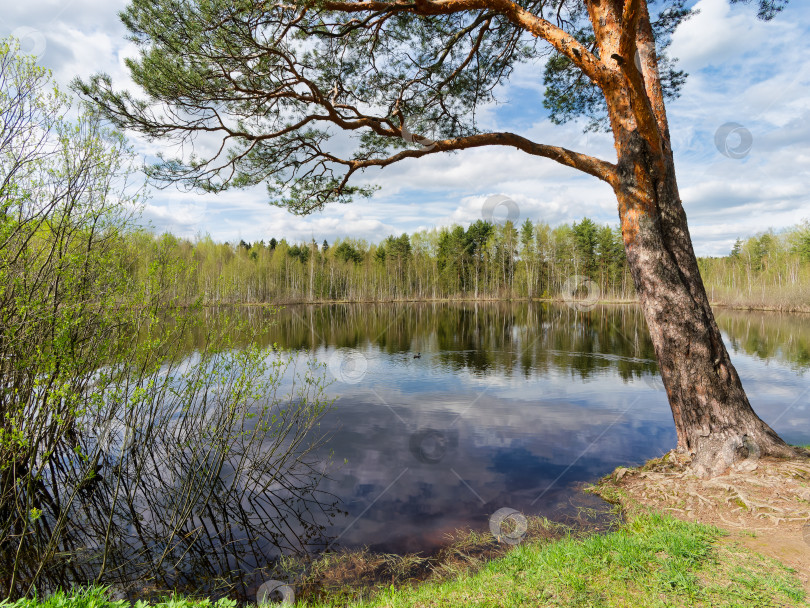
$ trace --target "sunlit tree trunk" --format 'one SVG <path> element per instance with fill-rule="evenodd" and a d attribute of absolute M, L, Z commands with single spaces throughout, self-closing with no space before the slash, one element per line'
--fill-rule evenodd
<path fill-rule="evenodd" d="M 719 475 L 754 449 L 758 454 L 785 457 L 796 454 L 753 411 L 723 342 L 700 275 L 679 193 L 650 25 L 645 1 L 626 2 L 623 12 L 615 10 L 617 2 L 588 3 L 602 57 L 610 57 L 627 76 L 605 90 L 618 157 L 614 186 L 628 263 L 653 342 L 678 435 L 678 450 L 693 454 L 695 469 L 703 475 Z M 637 46 L 642 66 L 642 72 L 626 65 L 632 61 Z M 638 33 L 635 39 L 623 35 L 636 24 Z"/>

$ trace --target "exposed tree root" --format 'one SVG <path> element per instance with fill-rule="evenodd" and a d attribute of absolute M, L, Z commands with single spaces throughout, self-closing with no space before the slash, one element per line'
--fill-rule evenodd
<path fill-rule="evenodd" d="M 750 457 L 729 467 L 726 475 L 700 478 L 688 457 L 674 451 L 635 470 L 624 469 L 604 479 L 595 490 L 604 497 L 619 503 L 628 511 L 648 507 L 669 513 L 680 518 L 715 525 L 728 531 L 734 541 L 749 544 L 757 550 L 777 558 L 798 570 L 810 592 L 810 459 L 805 458 L 790 460 Z"/>

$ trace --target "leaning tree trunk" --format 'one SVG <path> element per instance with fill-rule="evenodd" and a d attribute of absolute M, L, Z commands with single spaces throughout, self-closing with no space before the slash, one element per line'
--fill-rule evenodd
<path fill-rule="evenodd" d="M 628 262 L 653 343 L 678 434 L 678 450 L 690 454 L 695 472 L 703 478 L 723 474 L 741 461 L 753 462 L 761 455 L 789 457 L 797 455 L 752 409 L 720 334 L 699 271 L 688 230 L 685 211 L 680 201 L 671 158 L 666 159 L 667 172 L 660 180 L 638 179 L 640 172 L 648 179 L 652 173 L 641 137 L 634 137 L 625 147 L 619 163 L 621 180 L 616 192 Z"/>
<path fill-rule="evenodd" d="M 702 281 L 687 226 L 686 216 L 679 195 L 653 35 L 645 0 L 612 1 L 587 3 L 601 56 L 615 68 L 604 89 L 618 158 L 617 177 L 612 184 L 619 203 L 619 214 L 628 262 L 652 340 L 678 435 L 678 450 L 690 454 L 695 472 L 704 477 L 721 474 L 741 462 L 763 455 L 789 457 L 798 455 L 752 409 L 723 342 Z"/>

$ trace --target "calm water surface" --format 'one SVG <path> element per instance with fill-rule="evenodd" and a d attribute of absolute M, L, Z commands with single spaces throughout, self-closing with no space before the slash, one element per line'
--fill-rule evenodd
<path fill-rule="evenodd" d="M 431 551 L 443 542 L 447 533 L 466 526 L 485 530 L 491 513 L 508 506 L 524 513 L 563 519 L 596 502 L 577 491 L 620 465 L 636 465 L 664 453 L 676 445 L 675 431 L 643 317 L 635 306 L 599 307 L 587 312 L 546 304 L 432 304 L 291 306 L 268 318 L 278 323 L 270 329 L 269 340 L 323 362 L 332 382 L 327 391 L 337 400 L 321 425 L 332 433 L 329 445 L 335 465 L 321 488 L 339 497 L 348 515 L 337 520 L 331 532 L 338 547 L 368 546 L 377 551 Z M 790 443 L 810 444 L 810 374 L 810 316 L 718 311 L 718 322 L 756 412 Z M 265 314 L 256 310 L 245 313 L 253 316 Z"/>

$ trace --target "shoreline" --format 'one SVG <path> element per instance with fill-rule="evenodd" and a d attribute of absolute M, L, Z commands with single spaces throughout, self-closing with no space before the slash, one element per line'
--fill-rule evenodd
<path fill-rule="evenodd" d="M 699 479 L 690 471 L 688 459 L 672 451 L 660 458 L 651 460 L 640 467 L 630 468 L 620 467 L 594 485 L 593 492 L 630 514 L 651 510 L 669 513 L 682 521 L 703 523 L 718 527 L 726 533 L 728 542 L 736 542 L 785 564 L 795 570 L 806 592 L 810 593 L 810 457 L 782 460 L 771 458 L 759 458 L 757 454 L 752 454 L 720 476 L 709 479 Z"/>
<path fill-rule="evenodd" d="M 672 452 L 634 468 L 620 467 L 581 491 L 596 494 L 614 507 L 616 519 L 604 529 L 576 530 L 540 517 L 529 517 L 526 536 L 515 544 L 504 544 L 487 532 L 459 531 L 441 556 L 432 560 L 415 554 L 395 555 L 375 554 L 365 550 L 329 554 L 310 564 L 304 577 L 296 576 L 293 561 L 267 578 L 289 581 L 295 595 L 294 605 L 311 608 L 356 607 L 422 608 L 428 606 L 514 607 L 661 605 L 684 608 L 700 605 L 725 606 L 809 606 L 810 578 L 807 551 L 790 551 L 810 545 L 803 537 L 797 523 L 774 522 L 765 526 L 754 510 L 745 515 L 757 530 L 718 523 L 720 517 L 743 510 L 739 502 L 774 513 L 801 493 L 802 522 L 810 513 L 810 459 L 783 461 L 762 459 L 710 480 L 699 480 L 688 470 L 688 462 Z M 128 608 L 129 601 L 113 601 L 107 589 L 74 590 L 75 600 L 63 594 L 49 600 L 20 600 L 5 605 L 11 608 Z M 229 599 L 215 601 L 202 596 L 156 591 L 140 608 L 235 608 L 240 604 Z M 761 503 L 751 491 L 770 479 L 779 481 L 783 497 L 774 504 Z M 660 493 L 674 490 L 691 495 L 704 510 L 691 517 L 685 515 L 683 499 Z M 727 499 L 729 491 L 738 491 L 737 501 Z M 789 491 L 784 490 L 786 473 L 790 475 Z"/>
<path fill-rule="evenodd" d="M 562 298 L 422 298 L 407 298 L 393 299 L 313 300 L 297 300 L 274 302 L 205 302 L 198 305 L 205 308 L 243 307 L 274 307 L 281 308 L 289 306 L 324 306 L 340 304 L 413 304 L 470 303 L 546 303 L 567 304 L 566 300 Z M 772 305 L 738 304 L 721 301 L 713 301 L 709 303 L 713 308 L 751 312 L 769 312 L 789 314 L 810 314 L 810 305 L 792 305 L 788 306 Z M 630 300 L 622 299 L 607 299 L 594 302 L 587 302 L 588 309 L 606 305 L 612 306 L 621 305 L 639 305 L 639 301 L 635 299 Z M 193 304 L 175 306 L 174 308 L 192 308 Z"/>
<path fill-rule="evenodd" d="M 550 521 L 540 516 L 528 516 L 529 529 L 536 532 L 527 535 L 525 543 L 544 542 L 551 545 L 568 541 L 584 542 L 632 528 L 641 517 L 663 517 L 718 531 L 715 549 L 720 553 L 741 549 L 748 554 L 769 560 L 775 569 L 784 568 L 802 588 L 805 594 L 810 594 L 810 464 L 810 458 L 782 461 L 774 459 L 748 459 L 722 476 L 707 480 L 698 479 L 691 471 L 688 460 L 676 454 L 674 450 L 660 458 L 652 459 L 637 467 L 620 467 L 591 484 L 586 484 L 578 491 L 598 496 L 613 508 L 613 519 L 605 528 L 582 526 L 578 528 Z M 350 591 L 356 592 L 355 598 L 369 598 L 373 603 L 359 603 L 358 606 L 389 606 L 386 602 L 377 603 L 380 593 L 367 585 L 349 584 L 332 593 L 320 594 L 321 603 L 313 603 L 314 607 L 334 606 L 334 599 L 349 600 Z M 476 574 L 492 562 L 505 559 L 512 553 L 520 550 L 519 545 L 495 550 L 481 563 L 480 559 L 466 560 L 456 546 L 450 544 L 440 552 L 461 555 L 465 566 L 461 573 L 454 571 L 453 576 Z M 409 579 L 397 585 L 402 591 L 443 582 L 445 578 L 428 575 L 417 580 Z M 683 498 L 678 493 L 690 495 L 705 510 L 695 513 L 682 509 Z M 457 539 L 469 534 L 481 543 L 498 542 L 491 535 L 470 530 L 459 531 Z M 356 562 L 359 552 L 346 552 L 334 562 L 339 577 L 344 563 Z M 649 497 L 660 491 L 661 479 L 668 479 L 670 489 L 676 488 L 676 495 L 665 495 L 660 501 Z M 414 563 L 420 559 L 417 553 L 392 556 L 376 555 L 377 559 L 398 559 L 403 563 Z M 764 480 L 769 480 L 777 498 L 762 499 L 758 494 L 766 485 Z M 735 523 L 727 518 L 747 509 L 747 519 Z M 373 562 L 375 555 L 361 550 L 361 560 Z M 775 519 L 770 525 L 762 525 L 757 519 Z"/>

